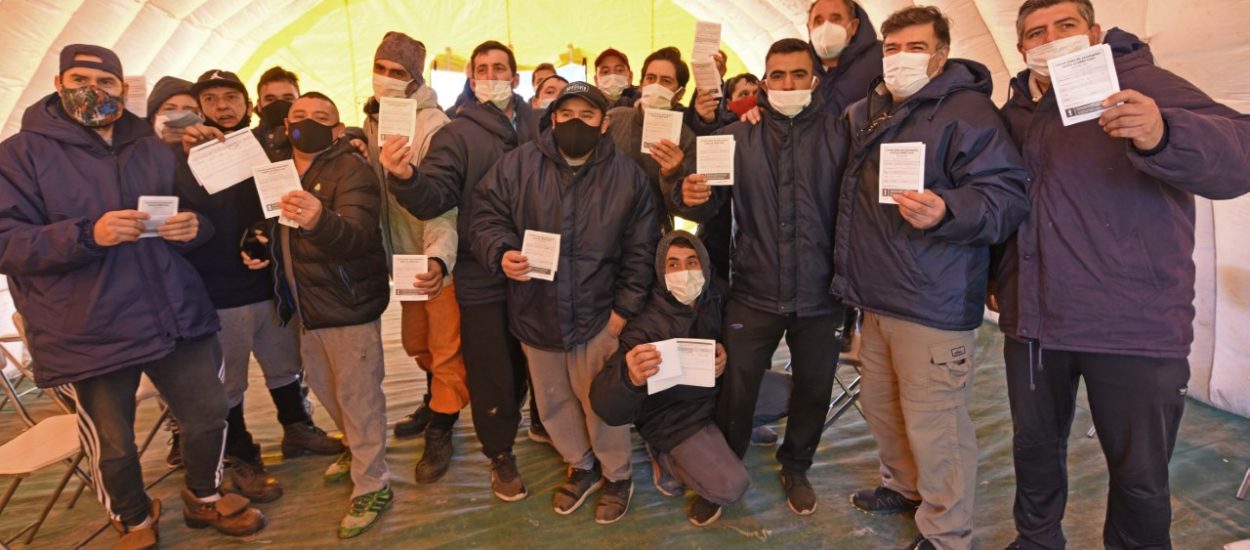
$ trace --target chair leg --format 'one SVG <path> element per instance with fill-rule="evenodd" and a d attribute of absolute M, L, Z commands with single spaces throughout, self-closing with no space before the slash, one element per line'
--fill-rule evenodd
<path fill-rule="evenodd" d="M 15 493 L 23 478 L 19 477 L 15 477 L 6 489 L 2 497 L 0 497 L 0 513 L 1 515 L 12 497 Z"/>
<path fill-rule="evenodd" d="M 1247 469 L 1246 473 L 1243 478 L 1243 480 L 1236 494 L 1236 498 L 1243 501 L 1247 499 L 1247 496 L 1250 491 L 1250 469 Z"/>
<path fill-rule="evenodd" d="M 66 470 L 37 520 L 27 535 L 25 541 L 25 545 L 30 545 L 42 524 L 43 523 L 71 478 L 78 464 L 84 458 L 84 454 L 81 450 L 75 458 L 72 465 Z"/>
<path fill-rule="evenodd" d="M 160 406 L 162 411 L 154 425 L 149 431 L 138 451 L 138 456 L 141 458 L 163 425 L 170 414 L 170 409 L 162 404 Z"/>
<path fill-rule="evenodd" d="M 78 487 L 74 495 L 71 499 L 66 509 L 72 509 L 86 488 L 88 483 L 80 479 Z"/>

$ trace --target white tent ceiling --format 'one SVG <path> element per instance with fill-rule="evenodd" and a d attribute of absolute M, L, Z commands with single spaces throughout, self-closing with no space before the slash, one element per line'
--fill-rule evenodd
<path fill-rule="evenodd" d="M 101 44 L 117 50 L 129 74 L 146 74 L 150 82 L 169 74 L 192 78 L 208 68 L 241 66 L 269 38 L 284 31 L 305 13 L 335 4 L 362 11 L 385 4 L 388 9 L 460 6 L 463 20 L 472 20 L 472 12 L 496 11 L 504 4 L 513 18 L 540 17 L 556 0 L 417 0 L 401 3 L 379 0 L 0 0 L 0 103 L 0 139 L 17 132 L 24 108 L 51 90 L 61 46 L 77 42 Z M 1250 202 L 1246 199 L 1219 203 L 1199 202 L 1199 275 L 1197 337 L 1193 355 L 1195 395 L 1250 416 L 1250 264 L 1250 249 L 1243 244 L 1250 225 Z M 1150 42 L 1159 64 L 1196 83 L 1213 97 L 1241 111 L 1250 110 L 1250 11 L 1245 0 L 1094 0 L 1103 27 L 1120 26 Z M 571 3 L 590 23 L 583 29 L 569 29 L 569 41 L 595 31 L 595 3 L 636 2 L 641 15 L 656 1 L 670 1 L 699 19 L 723 22 L 725 42 L 754 73 L 762 72 L 763 55 L 770 43 L 783 37 L 806 37 L 804 22 L 809 0 L 576 0 Z M 860 0 L 876 23 L 892 11 L 913 4 L 936 5 L 953 19 L 953 55 L 978 60 L 994 71 L 996 100 L 1003 101 L 1008 77 L 1024 67 L 1015 45 L 1015 14 L 1021 0 Z M 402 29 L 420 38 L 418 29 Z M 472 36 L 472 43 L 487 38 Z"/>

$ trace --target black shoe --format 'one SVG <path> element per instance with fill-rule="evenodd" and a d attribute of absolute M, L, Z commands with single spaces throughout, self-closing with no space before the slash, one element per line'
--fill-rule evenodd
<path fill-rule="evenodd" d="M 1024 550 L 1024 546 L 1014 540 L 1013 542 L 1006 546 L 1004 550 Z"/>
<path fill-rule="evenodd" d="M 688 515 L 690 523 L 696 526 L 703 527 L 712 524 L 721 517 L 722 507 L 705 499 L 701 496 L 697 496 L 692 503 Z"/>
<path fill-rule="evenodd" d="M 576 511 L 589 495 L 603 486 L 604 481 L 600 473 L 598 463 L 590 470 L 570 468 L 565 482 L 557 488 L 553 497 L 553 510 L 562 515 L 568 515 Z"/>
<path fill-rule="evenodd" d="M 528 438 L 535 442 L 553 446 L 553 443 L 547 431 L 541 422 L 532 422 L 527 431 Z"/>
<path fill-rule="evenodd" d="M 309 421 L 283 425 L 283 437 L 281 446 L 283 459 L 311 455 L 336 456 L 344 452 L 345 448 L 341 440 L 332 437 Z"/>
<path fill-rule="evenodd" d="M 627 513 L 633 492 L 633 484 L 631 478 L 619 481 L 607 481 L 604 485 L 603 490 L 597 502 L 595 513 L 595 520 L 597 524 L 604 525 L 612 524 L 619 520 Z"/>
<path fill-rule="evenodd" d="M 817 508 L 817 499 L 813 489 L 805 473 L 799 472 L 787 472 L 783 471 L 780 477 L 782 486 L 787 498 L 787 502 L 790 508 L 794 513 L 803 516 L 812 514 Z"/>
<path fill-rule="evenodd" d="M 421 434 L 425 431 L 431 420 L 433 411 L 428 406 L 428 398 L 424 403 L 417 408 L 414 412 L 395 424 L 394 429 L 394 434 L 397 439 L 403 439 L 415 437 Z"/>
<path fill-rule="evenodd" d="M 257 452 L 257 458 L 254 462 L 227 455 L 224 460 L 226 467 L 224 474 L 223 489 L 227 492 L 235 493 L 245 497 L 250 501 L 264 503 L 273 501 L 283 496 L 283 491 L 277 479 L 265 470 Z"/>
<path fill-rule="evenodd" d="M 180 441 L 180 435 L 178 431 L 174 431 L 169 441 L 170 448 L 166 458 L 166 462 L 169 467 L 174 468 L 182 466 L 182 459 Z"/>
<path fill-rule="evenodd" d="M 415 474 L 417 482 L 427 484 L 436 482 L 447 472 L 454 451 L 451 430 L 429 427 L 425 433 L 425 446 L 423 455 L 416 468 Z"/>
<path fill-rule="evenodd" d="M 495 496 L 506 502 L 514 502 L 524 499 L 527 495 L 527 491 L 517 468 L 515 457 L 511 452 L 504 452 L 491 459 L 491 488 Z"/>
<path fill-rule="evenodd" d="M 850 502 L 856 509 L 868 513 L 886 515 L 914 511 L 920 506 L 921 501 L 908 499 L 901 494 L 885 487 L 880 486 L 875 488 L 862 490 L 850 495 Z"/>
<path fill-rule="evenodd" d="M 936 550 L 936 546 L 922 535 L 919 535 L 903 550 Z"/>

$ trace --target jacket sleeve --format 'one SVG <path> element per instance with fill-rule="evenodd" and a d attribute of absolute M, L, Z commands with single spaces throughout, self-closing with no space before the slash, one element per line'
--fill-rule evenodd
<path fill-rule="evenodd" d="M 695 173 L 696 161 L 696 147 L 691 147 L 681 168 L 671 177 L 660 176 L 661 191 L 665 194 L 668 209 L 672 214 L 699 223 L 708 223 L 731 197 L 731 189 L 727 186 L 713 186 L 710 199 L 704 204 L 692 207 L 686 205 L 682 199 L 682 190 L 686 176 Z M 735 163 L 739 160 L 735 151 Z"/>
<path fill-rule="evenodd" d="M 1003 122 L 987 98 L 974 113 L 966 111 L 953 123 L 953 129 L 941 163 L 954 188 L 932 190 L 946 202 L 948 217 L 928 233 L 933 237 L 954 243 L 972 246 L 997 244 L 1007 239 L 1028 214 L 1029 208 L 1027 193 L 1028 174 Z"/>
<path fill-rule="evenodd" d="M 198 221 L 198 227 L 196 237 L 187 242 L 165 241 L 170 247 L 181 254 L 185 254 L 201 246 L 210 240 L 215 235 L 215 226 L 212 221 L 202 213 L 180 208 L 180 212 L 189 212 L 194 213 Z"/>
<path fill-rule="evenodd" d="M 304 235 L 312 244 L 329 257 L 340 262 L 362 256 L 370 251 L 370 245 L 378 238 L 380 195 L 377 179 L 373 171 L 362 161 L 358 168 L 350 171 L 349 177 L 335 186 L 335 195 L 331 197 L 319 197 L 324 205 L 317 226 L 311 231 L 303 231 Z"/>
<path fill-rule="evenodd" d="M 715 112 L 713 121 L 709 122 L 703 121 L 698 114 L 695 105 L 699 96 L 702 92 L 696 89 L 693 95 L 689 105 L 683 115 L 684 122 L 696 136 L 706 136 L 714 134 L 719 129 L 736 120 L 728 117 L 724 96 L 719 102 Z"/>
<path fill-rule="evenodd" d="M 453 208 L 439 216 L 424 222 L 423 241 L 424 251 L 427 256 L 436 257 L 442 260 L 450 274 L 453 270 L 457 259 L 458 245 L 458 237 L 457 222 L 458 208 Z"/>
<path fill-rule="evenodd" d="M 35 276 L 65 273 L 103 258 L 107 251 L 95 244 L 93 234 L 95 219 L 83 216 L 48 223 L 39 187 L 33 177 L 35 167 L 24 161 L 20 152 L 16 151 L 15 140 L 9 140 L 0 151 L 0 273 L 15 276 Z"/>
<path fill-rule="evenodd" d="M 593 411 L 610 426 L 623 426 L 634 422 L 637 418 L 647 394 L 646 386 L 634 386 L 629 377 L 625 357 L 626 353 L 638 344 L 643 343 L 644 336 L 641 331 L 632 325 L 627 325 L 620 338 L 620 344 L 615 352 L 605 361 L 604 366 L 592 382 L 590 397 Z"/>
<path fill-rule="evenodd" d="M 1140 91 L 1155 100 L 1161 111 L 1166 127 L 1165 142 L 1154 151 L 1144 152 L 1136 149 L 1130 140 L 1125 140 L 1130 161 L 1140 170 L 1179 189 L 1214 200 L 1235 198 L 1250 191 L 1250 115 L 1240 113 L 1215 101 L 1191 83 L 1168 71 L 1155 67 L 1149 80 L 1142 80 Z"/>
<path fill-rule="evenodd" d="M 415 167 L 411 179 L 401 180 L 388 173 L 386 177 L 391 192 L 402 206 L 419 219 L 428 220 L 436 217 L 459 205 L 465 178 L 465 169 L 468 161 L 467 148 L 458 135 L 444 127 L 435 133 L 420 165 Z"/>
<path fill-rule="evenodd" d="M 636 316 L 645 304 L 655 277 L 654 259 L 660 231 L 659 212 L 645 176 L 636 169 L 634 201 L 630 211 L 634 214 L 627 224 L 623 235 L 613 309 L 627 320 Z"/>
<path fill-rule="evenodd" d="M 470 223 L 470 245 L 475 258 L 493 274 L 502 276 L 501 260 L 504 253 L 510 250 L 521 250 L 522 242 L 512 214 L 513 204 L 513 193 L 519 184 L 514 178 L 520 171 L 517 154 L 507 154 L 487 172 L 475 190 L 475 214 Z"/>

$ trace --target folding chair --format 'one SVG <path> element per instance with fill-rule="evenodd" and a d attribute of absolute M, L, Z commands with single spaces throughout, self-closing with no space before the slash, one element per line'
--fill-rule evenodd
<path fill-rule="evenodd" d="M 24 432 L 0 446 L 0 479 L 11 479 L 0 500 L 0 515 L 2 513 L 24 479 L 45 468 L 59 464 L 66 465 L 64 473 L 35 521 L 4 540 L 4 544 L 9 544 L 25 534 L 25 543 L 29 545 L 75 472 L 81 472 L 78 467 L 84 456 L 79 442 L 76 414 L 61 414 L 36 422 L 24 407 L 15 388 L 6 376 L 0 376 L 5 392 L 15 411 L 27 428 Z M 76 495 L 70 506 L 78 499 Z"/>
<path fill-rule="evenodd" d="M 835 370 L 834 379 L 835 383 L 842 391 L 831 400 L 824 427 L 826 430 L 835 423 L 844 413 L 853 408 L 863 417 L 863 411 L 858 401 L 860 394 L 861 370 L 862 364 L 859 358 L 860 347 L 861 343 L 862 312 L 857 309 L 848 313 L 847 323 L 843 327 L 844 350 L 840 355 Z M 850 367 L 854 374 L 853 378 L 846 380 L 838 373 L 845 367 Z"/>
<path fill-rule="evenodd" d="M 1247 469 L 1240 486 L 1236 494 L 1236 498 L 1243 501 L 1247 499 L 1247 496 L 1250 491 L 1250 469 Z"/>

